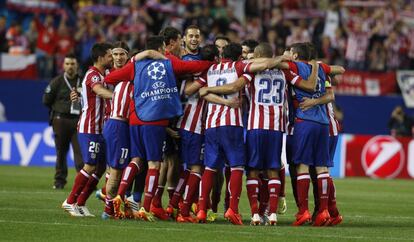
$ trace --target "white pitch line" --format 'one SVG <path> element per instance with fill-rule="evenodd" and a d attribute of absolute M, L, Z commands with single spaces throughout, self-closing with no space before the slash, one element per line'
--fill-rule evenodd
<path fill-rule="evenodd" d="M 341 239 L 372 240 L 387 240 L 394 241 L 398 240 L 403 241 L 412 241 L 412 239 L 408 238 L 395 237 L 389 238 L 384 237 L 360 236 L 346 236 L 324 235 L 306 235 L 301 233 L 297 235 L 293 234 L 289 234 L 289 236 L 296 236 L 301 238 L 306 237 L 313 238 L 317 237 L 322 238 L 327 238 L 331 239 L 334 238 Z M 102 224 L 90 225 L 92 224 L 81 224 L 61 223 L 57 222 L 53 223 L 40 222 L 34 221 L 28 221 L 6 220 L 0 220 L 0 223 L 5 223 L 28 224 L 50 225 L 65 226 L 69 226 L 92 227 L 97 227 L 102 228 Z M 188 226 L 188 229 L 181 228 L 155 227 L 126 226 L 123 224 L 122 229 L 142 230 L 149 231 L 147 230 L 163 231 L 177 231 L 184 232 L 182 231 L 191 232 L 194 230 Z M 239 231 L 219 230 L 215 229 L 215 232 L 229 234 L 241 234 L 252 235 L 252 230 L 246 231 Z M 280 231 L 271 230 L 271 235 L 285 235 L 287 234 Z M 112 225 L 104 225 L 107 227 L 120 228 L 120 226 Z M 259 231 L 262 233 L 265 231 Z"/>
<path fill-rule="evenodd" d="M 15 194 L 54 194 L 59 195 L 65 191 L 23 191 L 7 190 L 0 190 L 0 193 Z"/>
<path fill-rule="evenodd" d="M 386 219 L 397 220 L 401 219 L 414 220 L 414 217 L 404 216 L 378 216 L 362 215 L 348 215 L 345 217 L 356 218 L 377 218 L 382 220 Z"/>
<path fill-rule="evenodd" d="M 0 207 L 0 211 L 20 211 L 24 210 L 24 211 L 45 212 L 53 212 L 62 211 L 62 210 L 57 208 L 55 209 L 36 208 L 22 208 L 6 207 Z"/>

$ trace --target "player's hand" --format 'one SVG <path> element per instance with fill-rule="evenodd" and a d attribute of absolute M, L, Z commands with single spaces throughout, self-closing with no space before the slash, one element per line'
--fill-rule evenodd
<path fill-rule="evenodd" d="M 172 129 L 168 127 L 166 129 L 168 135 L 173 138 L 175 139 L 179 139 L 180 137 L 179 132 Z"/>
<path fill-rule="evenodd" d="M 304 97 L 302 100 L 302 102 L 300 102 L 299 106 L 304 112 L 308 110 L 314 106 L 316 105 L 316 100 L 314 99 L 312 99 Z"/>
<path fill-rule="evenodd" d="M 199 96 L 202 97 L 206 96 L 209 92 L 208 91 L 208 87 L 204 87 L 200 89 L 199 92 Z"/>
<path fill-rule="evenodd" d="M 318 62 L 317 61 L 313 59 L 314 60 L 309 61 L 309 64 L 313 66 L 311 67 L 315 67 L 318 68 Z"/>
<path fill-rule="evenodd" d="M 70 93 L 70 100 L 73 102 L 78 102 L 79 100 L 79 96 L 75 89 L 72 89 Z"/>
<path fill-rule="evenodd" d="M 238 98 L 239 97 L 235 97 L 231 99 L 228 99 L 227 103 L 225 104 L 228 106 L 232 108 L 238 108 L 242 106 L 242 99 Z"/>

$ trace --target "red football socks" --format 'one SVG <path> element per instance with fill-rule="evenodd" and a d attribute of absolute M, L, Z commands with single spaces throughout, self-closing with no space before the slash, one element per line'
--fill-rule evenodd
<path fill-rule="evenodd" d="M 194 195 L 197 193 L 201 178 L 201 175 L 197 173 L 192 172 L 189 176 L 183 197 L 183 206 L 181 210 L 181 214 L 186 217 L 187 216 L 189 216 L 190 207 L 192 204 Z"/>
<path fill-rule="evenodd" d="M 117 194 L 121 196 L 122 199 L 124 199 L 125 194 L 127 190 L 130 186 L 135 177 L 136 174 L 141 170 L 139 166 L 134 162 L 130 162 L 123 172 L 121 181 L 118 190 Z"/>
<path fill-rule="evenodd" d="M 154 207 L 161 208 L 162 206 L 162 197 L 164 190 L 164 186 L 158 186 L 156 190 L 155 194 L 152 200 L 152 204 Z"/>
<path fill-rule="evenodd" d="M 308 210 L 308 193 L 309 189 L 310 179 L 309 173 L 304 173 L 300 174 L 297 174 L 297 192 L 299 209 L 299 213 L 301 214 L 307 210 Z"/>
<path fill-rule="evenodd" d="M 190 172 L 189 170 L 184 170 L 181 174 L 180 178 L 174 192 L 169 204 L 170 205 L 175 208 L 178 208 L 178 204 L 184 192 L 185 188 Z"/>
<path fill-rule="evenodd" d="M 336 205 L 336 190 L 332 177 L 329 177 L 328 180 L 329 191 L 328 204 L 328 210 L 332 218 L 333 217 L 337 217 L 339 214 L 339 212 Z"/>
<path fill-rule="evenodd" d="M 201 179 L 201 186 L 200 184 L 201 189 L 199 199 L 199 210 L 203 210 L 206 211 L 207 209 L 207 205 L 209 202 L 209 196 L 213 185 L 213 181 L 216 171 L 214 171 L 208 168 L 206 168 Z"/>
<path fill-rule="evenodd" d="M 148 170 L 145 183 L 145 191 L 143 207 L 149 213 L 152 200 L 155 194 L 157 185 L 158 185 L 159 171 L 158 169 L 148 169 Z"/>
<path fill-rule="evenodd" d="M 67 199 L 67 203 L 71 204 L 75 203 L 78 197 L 83 189 L 87 183 L 89 179 L 90 175 L 83 169 L 81 169 L 79 173 L 77 173 L 74 184 L 72 188 L 72 190 Z"/>
<path fill-rule="evenodd" d="M 238 206 L 241 193 L 242 189 L 242 180 L 244 169 L 245 168 L 231 168 L 231 174 L 229 187 L 230 199 L 230 206 L 229 206 L 237 215 L 238 211 Z"/>
<path fill-rule="evenodd" d="M 77 199 L 77 205 L 82 206 L 84 206 L 86 202 L 86 201 L 94 190 L 96 189 L 96 185 L 99 183 L 100 177 L 99 178 L 96 174 L 92 174 L 89 179 L 87 183 L 83 189 L 81 193 Z"/>
<path fill-rule="evenodd" d="M 327 209 L 328 209 L 328 205 L 329 189 L 329 173 L 325 172 L 327 173 L 324 173 L 318 174 L 317 178 L 318 184 L 319 204 L 319 212 L 321 212 Z"/>
<path fill-rule="evenodd" d="M 248 178 L 246 182 L 246 185 L 247 193 L 250 205 L 252 215 L 258 213 L 258 204 L 259 184 L 259 179 L 257 178 Z"/>
<path fill-rule="evenodd" d="M 269 199 L 269 214 L 276 213 L 278 205 L 278 200 L 281 188 L 281 181 L 277 178 L 270 178 L 268 183 Z"/>

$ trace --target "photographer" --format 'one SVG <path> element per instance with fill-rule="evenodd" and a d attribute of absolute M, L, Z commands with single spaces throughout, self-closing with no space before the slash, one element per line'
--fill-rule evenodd
<path fill-rule="evenodd" d="M 413 135 L 414 133 L 414 126 L 413 128 L 414 123 L 412 119 L 412 118 L 407 115 L 406 114 L 401 106 L 396 106 L 391 115 L 391 117 L 388 123 L 388 126 L 390 130 L 391 135 L 395 137 L 402 136 L 409 137 Z"/>

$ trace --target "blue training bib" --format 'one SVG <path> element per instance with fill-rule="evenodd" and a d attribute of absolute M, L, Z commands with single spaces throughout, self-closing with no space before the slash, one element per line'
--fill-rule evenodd
<path fill-rule="evenodd" d="M 323 124 L 329 124 L 328 116 L 326 112 L 326 105 L 317 105 L 304 112 L 299 106 L 296 110 L 296 117 L 301 118 L 299 119 L 314 121 Z M 295 87 L 294 88 L 296 98 L 300 103 L 303 97 L 312 98 L 318 98 L 324 95 L 326 92 L 325 84 L 326 76 L 321 66 L 319 66 L 318 73 L 318 78 L 317 82 L 316 91 L 312 92 L 308 92 Z M 294 62 L 297 66 L 298 70 L 298 75 L 304 79 L 308 79 L 310 75 L 312 70 L 311 65 L 306 63 L 300 62 Z"/>
<path fill-rule="evenodd" d="M 181 116 L 183 113 L 178 89 L 171 62 L 170 60 L 158 60 L 147 59 L 135 62 L 134 91 L 135 110 L 139 119 L 147 122 L 173 118 L 177 116 Z"/>

